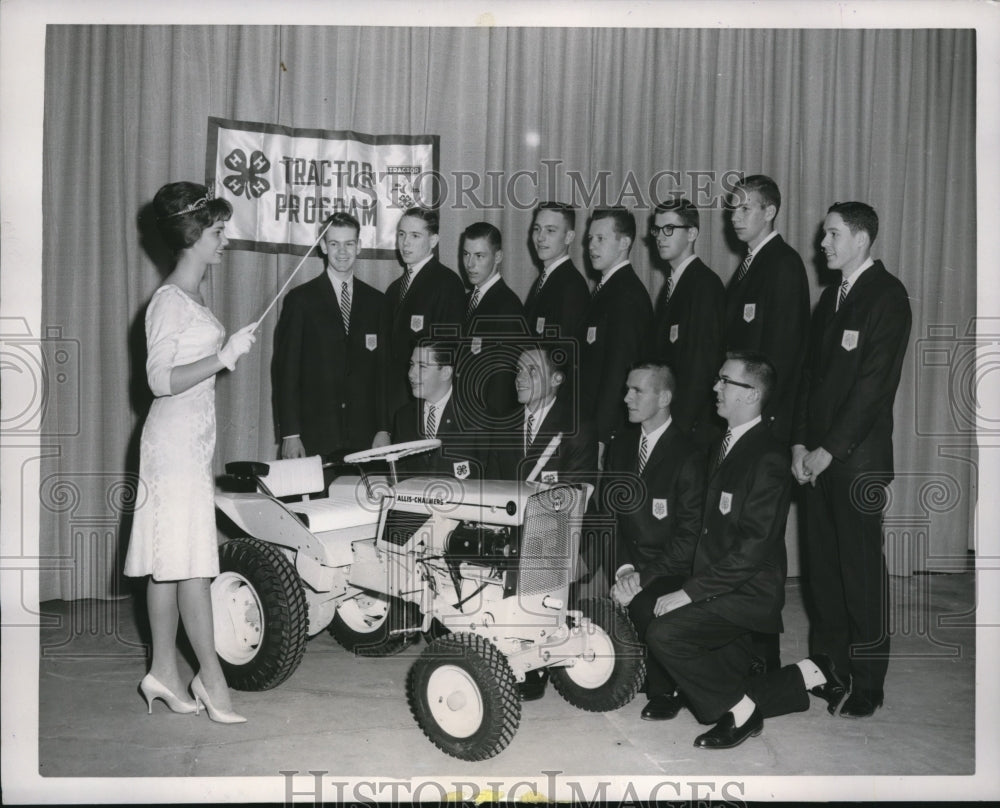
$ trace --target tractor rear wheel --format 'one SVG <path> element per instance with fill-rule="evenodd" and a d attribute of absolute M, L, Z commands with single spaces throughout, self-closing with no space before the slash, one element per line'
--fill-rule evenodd
<path fill-rule="evenodd" d="M 338 604 L 335 616 L 330 626 L 330 632 L 340 645 L 359 656 L 372 657 L 390 656 L 398 653 L 419 640 L 419 631 L 396 633 L 403 629 L 416 629 L 420 624 L 419 610 L 415 604 L 391 597 L 366 591 Z"/>
<path fill-rule="evenodd" d="M 297 668 L 305 651 L 308 625 L 307 606 L 301 581 L 293 564 L 278 546 L 252 538 L 239 538 L 226 542 L 220 549 L 220 573 L 211 584 L 215 645 L 229 685 L 239 690 L 260 691 L 273 688 L 285 681 Z"/>
<path fill-rule="evenodd" d="M 496 756 L 510 743 L 519 725 L 521 708 L 512 670 L 505 656 L 485 638 L 469 633 L 452 633 L 432 641 L 412 666 L 408 679 L 408 700 L 415 719 L 427 737 L 444 752 L 461 760 L 478 761 Z"/>
<path fill-rule="evenodd" d="M 581 600 L 578 607 L 591 622 L 588 628 L 590 652 L 584 658 L 578 658 L 573 665 L 551 667 L 550 674 L 555 688 L 565 700 L 577 707 L 591 712 L 603 712 L 618 709 L 631 701 L 640 687 L 645 674 L 644 651 L 626 610 L 611 599 L 603 597 Z"/>

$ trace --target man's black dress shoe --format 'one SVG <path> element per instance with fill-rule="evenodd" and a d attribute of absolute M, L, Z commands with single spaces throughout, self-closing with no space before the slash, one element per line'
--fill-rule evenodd
<path fill-rule="evenodd" d="M 827 711 L 834 716 L 838 707 L 850 688 L 851 676 L 847 675 L 846 682 L 839 676 L 831 659 L 826 654 L 815 654 L 808 657 L 822 673 L 826 680 L 824 684 L 816 686 L 810 689 L 811 693 L 825 700 L 828 704 Z"/>
<path fill-rule="evenodd" d="M 877 690 L 858 688 L 853 690 L 841 709 L 840 715 L 844 717 L 857 718 L 870 717 L 883 703 L 884 695 L 881 689 Z"/>
<path fill-rule="evenodd" d="M 526 677 L 525 681 L 517 685 L 521 701 L 534 701 L 542 698 L 544 694 L 548 677 L 548 670 L 543 668 L 526 672 Z"/>
<path fill-rule="evenodd" d="M 694 746 L 707 749 L 726 749 L 738 746 L 749 737 L 759 735 L 763 728 L 763 718 L 759 709 L 755 708 L 749 719 L 740 727 L 735 727 L 733 713 L 727 712 L 723 717 L 712 729 L 696 738 L 694 742 Z"/>
<path fill-rule="evenodd" d="M 678 713 L 681 707 L 681 703 L 679 697 L 674 694 L 659 694 L 651 698 L 641 712 L 641 720 L 657 721 L 673 719 Z"/>

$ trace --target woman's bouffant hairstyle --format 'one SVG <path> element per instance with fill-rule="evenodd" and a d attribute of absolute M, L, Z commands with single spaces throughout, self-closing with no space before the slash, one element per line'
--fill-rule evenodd
<path fill-rule="evenodd" d="M 167 246 L 176 254 L 190 247 L 200 238 L 203 231 L 218 221 L 230 219 L 233 207 L 225 199 L 209 198 L 207 186 L 191 182 L 181 181 L 167 184 L 160 188 L 153 199 L 153 209 L 156 216 L 158 229 Z"/>

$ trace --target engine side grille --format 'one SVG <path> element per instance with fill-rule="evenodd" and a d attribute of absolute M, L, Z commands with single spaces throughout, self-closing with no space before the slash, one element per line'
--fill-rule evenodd
<path fill-rule="evenodd" d="M 543 594 L 558 590 L 571 582 L 577 558 L 583 514 L 584 494 L 578 487 L 558 486 L 538 493 L 530 497 L 525 512 L 520 555 L 519 592 L 526 595 Z"/>
<path fill-rule="evenodd" d="M 417 514 L 401 511 L 390 510 L 387 516 L 385 530 L 382 537 L 384 541 L 397 546 L 402 546 L 406 544 L 417 530 L 421 528 L 430 518 L 425 514 Z"/>

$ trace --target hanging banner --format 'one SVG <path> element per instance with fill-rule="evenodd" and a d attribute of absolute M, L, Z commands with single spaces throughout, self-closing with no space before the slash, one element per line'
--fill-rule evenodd
<path fill-rule="evenodd" d="M 414 205 L 435 208 L 434 191 L 438 168 L 439 136 L 371 135 L 353 132 L 295 128 L 263 123 L 209 118 L 205 178 L 217 197 L 229 200 L 234 212 L 226 230 L 230 249 L 304 255 L 315 241 L 324 220 L 335 211 L 347 211 L 361 223 L 361 258 L 395 258 L 395 231 L 403 211 Z"/>

